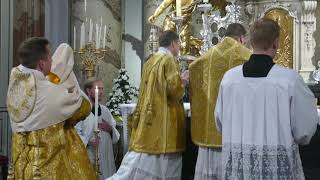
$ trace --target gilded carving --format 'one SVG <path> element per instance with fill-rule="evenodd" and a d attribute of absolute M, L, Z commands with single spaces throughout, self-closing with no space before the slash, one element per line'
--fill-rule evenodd
<path fill-rule="evenodd" d="M 294 18 L 285 10 L 280 8 L 276 8 L 270 10 L 265 13 L 265 17 L 275 20 L 280 26 L 281 27 L 280 36 L 280 47 L 274 60 L 275 62 L 276 63 L 282 65 L 286 67 L 293 68 L 293 26 Z"/>

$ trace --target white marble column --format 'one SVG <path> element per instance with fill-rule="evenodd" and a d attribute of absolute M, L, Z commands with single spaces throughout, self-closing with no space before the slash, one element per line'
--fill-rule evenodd
<path fill-rule="evenodd" d="M 71 13 L 71 5 L 70 0 L 56 0 L 54 1 L 50 0 L 46 0 L 45 3 L 45 37 L 50 40 L 50 44 L 53 50 L 54 50 L 62 43 L 70 43 L 70 36 L 71 17 L 70 19 Z"/>

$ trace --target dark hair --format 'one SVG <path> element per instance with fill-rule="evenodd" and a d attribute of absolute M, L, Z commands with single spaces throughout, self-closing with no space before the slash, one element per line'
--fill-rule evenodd
<path fill-rule="evenodd" d="M 101 79 L 93 78 L 89 78 L 89 80 L 88 78 L 84 84 L 84 90 L 86 95 L 87 93 L 87 89 L 92 89 L 93 88 L 93 84 L 98 81 L 103 81 Z"/>
<path fill-rule="evenodd" d="M 21 64 L 26 67 L 28 68 L 35 69 L 37 66 L 38 62 L 42 59 L 44 60 L 47 59 L 48 53 L 47 46 L 49 45 L 49 41 L 45 38 L 41 37 L 31 37 L 22 42 L 18 49 L 18 58 Z"/>
<path fill-rule="evenodd" d="M 172 31 L 165 31 L 160 35 L 159 40 L 159 46 L 162 47 L 166 47 L 170 46 L 170 44 L 174 41 L 178 40 L 179 39 L 179 35 L 176 33 Z"/>
<path fill-rule="evenodd" d="M 226 31 L 225 36 L 230 37 L 236 38 L 240 38 L 242 36 L 246 35 L 247 32 L 243 25 L 242 25 L 238 23 L 233 23 L 229 25 Z"/>
<path fill-rule="evenodd" d="M 264 18 L 257 20 L 253 25 L 250 30 L 250 42 L 253 48 L 255 49 L 266 50 L 270 48 L 275 40 L 280 36 L 280 26 L 273 20 L 265 18 Z"/>

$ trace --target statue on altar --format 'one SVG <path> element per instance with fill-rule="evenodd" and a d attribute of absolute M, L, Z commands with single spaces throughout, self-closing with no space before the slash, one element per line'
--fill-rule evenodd
<path fill-rule="evenodd" d="M 181 55 L 189 55 L 196 56 L 198 55 L 202 45 L 202 40 L 199 39 L 193 36 L 192 27 L 192 14 L 196 8 L 198 4 L 202 3 L 202 0 L 181 0 L 181 15 L 183 18 L 183 22 L 181 28 L 180 34 L 181 42 Z M 159 7 L 155 10 L 154 14 L 147 19 L 152 24 L 154 24 L 156 19 L 163 13 L 166 9 L 171 7 L 171 9 L 167 15 L 163 23 L 163 31 L 168 31 L 168 30 L 176 32 L 176 26 L 173 20 L 174 15 L 175 17 L 176 7 L 176 0 L 163 0 Z M 225 7 L 229 4 L 226 0 L 208 0 L 212 5 L 215 10 L 225 11 Z"/>

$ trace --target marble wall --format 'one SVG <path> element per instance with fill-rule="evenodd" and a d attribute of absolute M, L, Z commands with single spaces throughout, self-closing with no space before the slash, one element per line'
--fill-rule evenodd
<path fill-rule="evenodd" d="M 77 36 L 80 37 L 80 26 L 82 22 L 88 21 L 91 17 L 94 23 L 100 23 L 102 17 L 102 24 L 106 24 L 109 29 L 107 32 L 107 39 L 106 43 L 107 47 L 107 53 L 105 57 L 102 62 L 98 65 L 97 74 L 97 78 L 102 79 L 105 85 L 105 93 L 108 94 L 111 92 L 112 86 L 112 80 L 118 75 L 118 71 L 121 67 L 122 34 L 121 9 L 121 0 L 87 0 L 87 8 L 85 13 L 85 0 L 72 0 L 72 18 L 71 22 L 72 26 L 72 32 L 75 25 L 78 32 Z M 85 81 L 84 76 L 81 70 L 82 68 L 80 58 L 76 56 L 76 62 L 75 71 L 78 78 L 82 80 L 81 85 Z M 79 47 L 79 39 L 81 38 L 76 38 L 78 47 Z M 73 43 L 73 31 L 72 34 L 71 41 Z M 103 99 L 105 103 L 107 97 Z M 87 34 L 89 28 L 86 28 Z"/>
<path fill-rule="evenodd" d="M 13 23 L 13 66 L 17 66 L 19 63 L 15 55 L 18 48 L 21 43 L 21 42 L 30 37 L 35 36 L 44 36 L 45 32 L 45 22 L 44 24 L 45 15 L 44 0 L 14 0 Z"/>
<path fill-rule="evenodd" d="M 319 68 L 319 64 L 318 64 L 320 61 L 320 4 L 318 1 L 316 13 L 315 15 L 317 20 L 316 28 L 317 26 L 317 28 L 314 34 L 313 35 L 316 41 L 315 54 L 313 58 L 312 59 L 314 65 L 318 68 Z"/>

